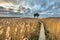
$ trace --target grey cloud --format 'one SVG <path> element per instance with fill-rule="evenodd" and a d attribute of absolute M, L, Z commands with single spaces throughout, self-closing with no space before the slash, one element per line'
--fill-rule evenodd
<path fill-rule="evenodd" d="M 54 0 L 55 2 L 59 2 L 60 4 L 60 0 Z"/>

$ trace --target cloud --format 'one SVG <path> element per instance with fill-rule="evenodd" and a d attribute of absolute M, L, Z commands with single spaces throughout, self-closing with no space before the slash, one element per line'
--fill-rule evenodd
<path fill-rule="evenodd" d="M 56 2 L 60 3 L 60 0 L 53 0 Z"/>
<path fill-rule="evenodd" d="M 8 4 L 9 7 L 11 3 L 12 4 L 16 6 L 16 8 L 18 4 L 21 8 L 22 7 L 33 9 L 32 11 L 35 10 L 43 10 L 41 11 L 46 10 L 51 10 L 55 9 L 52 7 L 55 7 L 55 4 L 58 6 L 54 1 L 59 1 L 60 3 L 60 0 L 0 0 L 0 4 L 2 2 L 6 2 L 1 4 L 8 5 L 6 4 L 4 3 L 8 3 Z M 58 11 L 58 10 L 57 9 L 57 11 Z M 53 9 L 52 9 L 52 8 L 53 8 Z"/>

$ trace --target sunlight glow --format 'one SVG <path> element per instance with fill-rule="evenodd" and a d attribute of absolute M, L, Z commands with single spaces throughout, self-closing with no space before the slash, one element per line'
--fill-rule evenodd
<path fill-rule="evenodd" d="M 2 6 L 6 8 L 13 6 L 15 6 L 11 3 L 0 3 L 0 6 Z"/>

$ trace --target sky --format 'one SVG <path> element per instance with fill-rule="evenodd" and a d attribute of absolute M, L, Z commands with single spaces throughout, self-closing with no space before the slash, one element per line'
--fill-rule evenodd
<path fill-rule="evenodd" d="M 0 6 L 9 7 L 13 6 L 17 8 L 20 6 L 21 7 L 29 8 L 31 12 L 29 13 L 28 15 L 33 15 L 31 13 L 32 12 L 33 14 L 33 12 L 37 12 L 38 11 L 41 16 L 46 16 L 44 15 L 49 16 L 59 16 L 60 14 L 60 0 L 0 0 Z M 21 8 L 21 10 L 22 10 L 22 9 Z"/>

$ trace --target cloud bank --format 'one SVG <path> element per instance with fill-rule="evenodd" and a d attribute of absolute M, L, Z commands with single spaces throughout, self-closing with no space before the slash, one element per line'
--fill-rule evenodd
<path fill-rule="evenodd" d="M 32 9 L 30 10 L 32 11 L 38 11 L 36 10 L 44 12 L 48 11 L 47 14 L 48 12 L 53 13 L 58 13 L 60 8 L 60 0 L 0 0 L 0 2 L 5 2 L 9 4 L 8 7 L 10 4 L 8 3 L 10 3 L 17 7 L 18 6 L 28 8 Z"/>

